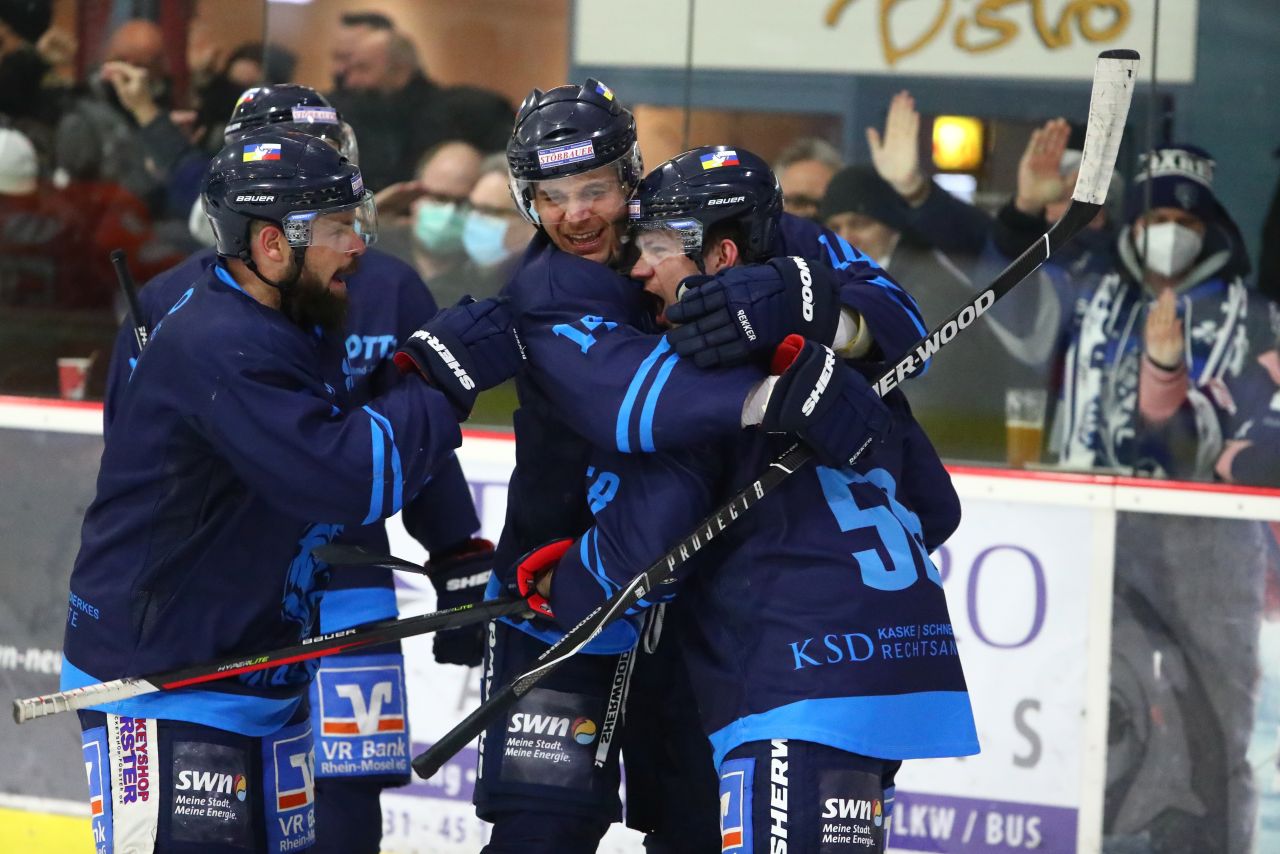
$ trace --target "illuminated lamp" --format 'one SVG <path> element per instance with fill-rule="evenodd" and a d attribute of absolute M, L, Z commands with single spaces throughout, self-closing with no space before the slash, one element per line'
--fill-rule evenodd
<path fill-rule="evenodd" d="M 967 116 L 941 115 L 934 119 L 932 139 L 934 164 L 938 170 L 950 172 L 974 172 L 982 167 L 984 152 L 984 130 L 981 120 Z"/>

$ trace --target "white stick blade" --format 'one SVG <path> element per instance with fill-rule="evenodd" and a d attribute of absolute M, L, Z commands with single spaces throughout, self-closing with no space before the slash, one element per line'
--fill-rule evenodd
<path fill-rule="evenodd" d="M 1105 203 L 1136 82 L 1140 57 L 1136 51 L 1120 49 L 1100 53 L 1096 66 L 1083 154 L 1073 197 L 1076 201 L 1098 205 Z"/>

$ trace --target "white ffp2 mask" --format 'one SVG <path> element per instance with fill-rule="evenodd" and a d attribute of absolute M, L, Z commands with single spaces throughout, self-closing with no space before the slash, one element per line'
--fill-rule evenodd
<path fill-rule="evenodd" d="M 1166 222 L 1148 226 L 1135 237 L 1139 255 L 1146 253 L 1144 259 L 1146 266 L 1156 273 L 1168 277 L 1174 277 L 1187 270 L 1200 253 L 1203 246 L 1203 237 L 1192 229 L 1174 222 Z"/>

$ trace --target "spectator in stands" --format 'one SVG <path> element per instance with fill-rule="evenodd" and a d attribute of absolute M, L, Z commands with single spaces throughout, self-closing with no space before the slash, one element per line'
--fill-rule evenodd
<path fill-rule="evenodd" d="M 1231 385 L 1257 352 L 1274 340 L 1271 308 L 1264 298 L 1244 286 L 1248 268 L 1237 227 L 1213 193 L 1214 160 L 1202 149 L 1181 145 L 1163 147 L 1143 157 L 1141 171 L 1125 198 L 1125 222 L 1115 245 L 1115 266 L 1102 277 L 1077 278 L 1057 267 L 1057 276 L 1076 309 L 1069 330 L 1057 440 L 1062 463 L 1076 467 L 1113 467 L 1161 476 L 1202 479 L 1210 477 L 1224 447 L 1222 425 L 1227 409 L 1223 385 Z M 1148 190 L 1151 208 L 1143 209 Z"/>
<path fill-rule="evenodd" d="M 330 97 L 335 107 L 344 115 L 362 142 L 364 158 L 362 169 L 366 186 L 376 191 L 412 178 L 415 165 L 424 151 L 447 139 L 464 140 L 484 152 L 504 149 L 515 116 L 509 104 L 496 93 L 469 87 L 442 88 L 429 79 L 421 69 L 413 42 L 397 31 L 375 30 L 358 39 L 346 70 L 345 89 Z"/>
<path fill-rule="evenodd" d="M 875 127 L 866 127 L 866 135 L 873 163 L 878 174 L 896 193 L 902 222 L 910 226 L 913 232 L 938 250 L 967 265 L 980 256 L 991 234 L 991 218 L 974 206 L 964 203 L 939 187 L 925 175 L 920 158 L 920 117 L 911 94 L 905 90 L 893 96 L 888 109 L 883 133 Z"/>
<path fill-rule="evenodd" d="M 107 62 L 91 77 L 89 94 L 72 103 L 58 125 L 55 144 L 59 180 L 101 181 L 116 184 L 144 202 L 153 213 L 164 209 L 165 175 L 154 169 L 140 153 L 143 149 L 141 129 L 170 109 L 171 84 L 168 78 L 162 31 L 154 22 L 138 19 L 125 22 L 111 37 L 106 52 Z"/>
<path fill-rule="evenodd" d="M 20 129 L 35 147 L 42 175 L 48 176 L 52 170 L 53 133 L 66 97 L 61 90 L 51 90 L 45 83 L 51 65 L 37 47 L 42 35 L 48 31 L 52 13 L 50 0 L 0 0 L 0 123 Z"/>
<path fill-rule="evenodd" d="M 916 297 L 930 329 L 943 321 L 972 295 L 973 287 L 966 274 L 949 257 L 912 229 L 907 203 L 869 164 L 846 167 L 834 176 L 818 209 L 823 223 L 864 253 L 872 257 Z M 1001 341 L 1002 330 L 985 319 L 968 330 L 962 340 L 955 341 L 945 357 L 934 361 L 925 375 L 913 379 L 908 389 L 914 413 L 934 441 L 944 445 L 950 454 L 967 459 L 1003 460 L 1004 456 L 1004 391 L 1006 384 L 1028 381 L 1018 362 L 1005 353 Z"/>
<path fill-rule="evenodd" d="M 452 140 L 435 145 L 423 156 L 416 179 L 386 187 L 376 195 L 380 218 L 380 240 L 388 250 L 412 262 L 441 305 L 450 305 L 467 292 L 473 274 L 465 268 L 466 253 L 462 242 L 469 203 L 469 196 L 480 174 L 481 152 L 466 142 Z M 362 138 L 362 162 L 368 159 Z"/>
<path fill-rule="evenodd" d="M 796 140 L 784 150 L 775 163 L 773 168 L 784 194 L 784 210 L 794 215 L 814 219 L 818 214 L 818 206 L 832 177 L 845 165 L 837 149 L 827 141 L 813 136 Z"/>
<path fill-rule="evenodd" d="M 523 218 L 513 204 L 508 183 L 508 164 L 504 153 L 496 153 L 486 157 L 480 164 L 480 175 L 469 195 L 469 210 L 463 232 L 463 245 L 468 257 L 467 266 L 472 274 L 471 294 L 478 299 L 496 294 L 506 283 L 518 257 L 535 233 L 535 228 Z"/>
<path fill-rule="evenodd" d="M 78 261 L 84 254 L 82 219 L 68 200 L 46 184 L 41 192 L 36 153 L 31 141 L 15 128 L 0 128 L 0 304 L 9 309 L 21 307 L 44 308 L 80 308 L 85 291 L 95 291 L 95 283 L 84 281 Z"/>
<path fill-rule="evenodd" d="M 355 12 L 343 14 L 340 19 L 338 27 L 332 39 L 330 57 L 334 92 L 338 92 L 347 88 L 347 73 L 359 42 L 366 36 L 377 31 L 391 31 L 395 28 L 390 18 L 378 12 Z"/>

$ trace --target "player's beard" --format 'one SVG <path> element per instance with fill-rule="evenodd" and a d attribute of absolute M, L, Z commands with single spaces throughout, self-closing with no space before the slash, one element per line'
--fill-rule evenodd
<path fill-rule="evenodd" d="M 281 293 L 281 310 L 291 321 L 304 330 L 310 331 L 318 326 L 327 334 L 338 334 L 344 330 L 348 307 L 347 294 L 334 292 L 329 289 L 328 281 L 321 281 L 315 273 L 304 265 L 300 276 L 293 286 Z M 358 258 L 354 258 L 335 273 L 345 281 L 358 268 Z"/>

